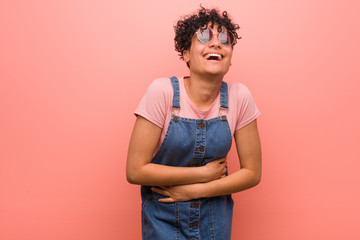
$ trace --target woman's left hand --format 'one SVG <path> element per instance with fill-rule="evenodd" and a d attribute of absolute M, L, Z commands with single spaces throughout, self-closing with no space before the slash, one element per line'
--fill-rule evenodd
<path fill-rule="evenodd" d="M 168 203 L 183 201 L 188 201 L 194 199 L 200 198 L 199 194 L 201 189 L 201 183 L 196 183 L 198 184 L 190 184 L 184 185 L 156 187 L 152 187 L 151 190 L 159 194 L 166 196 L 168 198 L 162 198 L 158 200 L 159 202 Z"/>

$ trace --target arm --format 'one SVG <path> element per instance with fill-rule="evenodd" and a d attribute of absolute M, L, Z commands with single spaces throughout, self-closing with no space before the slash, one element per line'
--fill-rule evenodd
<path fill-rule="evenodd" d="M 234 137 L 235 137 L 237 152 L 239 158 L 241 169 L 230 175 L 221 179 L 212 181 L 204 185 L 204 189 L 201 194 L 207 197 L 229 194 L 237 192 L 256 186 L 260 182 L 261 178 L 261 147 L 258 132 L 257 123 L 255 119 L 253 122 L 242 128 L 236 131 Z"/>
<path fill-rule="evenodd" d="M 154 191 L 168 197 L 160 200 L 159 201 L 163 202 L 186 201 L 192 199 L 217 196 L 229 194 L 241 191 L 253 187 L 259 183 L 261 178 L 261 149 L 256 120 L 253 121 L 253 122 L 242 128 L 236 131 L 234 136 L 236 143 L 237 151 L 241 167 L 241 169 L 230 175 L 219 179 L 204 183 L 175 186 L 161 189 L 153 188 Z"/>
<path fill-rule="evenodd" d="M 151 163 L 152 156 L 161 136 L 162 129 L 144 118 L 140 116 L 138 116 L 134 127 L 129 146 L 126 169 L 126 173 L 128 182 L 134 184 L 160 186 L 165 186 L 197 183 L 210 181 L 221 177 L 226 171 L 226 159 L 220 159 L 201 167 L 174 167 Z"/>

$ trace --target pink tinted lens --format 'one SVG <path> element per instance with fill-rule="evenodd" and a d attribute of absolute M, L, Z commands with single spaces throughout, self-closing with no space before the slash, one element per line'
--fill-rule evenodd
<path fill-rule="evenodd" d="M 234 40 L 234 37 L 232 33 L 226 30 L 224 31 L 223 31 L 219 33 L 219 37 L 218 37 L 220 42 L 224 45 L 229 45 L 233 44 Z"/>
<path fill-rule="evenodd" d="M 197 33 L 197 36 L 200 41 L 206 43 L 211 41 L 213 37 L 213 33 L 211 29 L 207 28 L 205 29 L 199 29 Z"/>

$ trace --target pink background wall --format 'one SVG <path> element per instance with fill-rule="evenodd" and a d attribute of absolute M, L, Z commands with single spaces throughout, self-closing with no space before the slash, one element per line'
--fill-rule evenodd
<path fill-rule="evenodd" d="M 179 17 L 197 9 L 200 1 L 189 0 L 183 1 L 117 1 L 111 0 L 95 1 L 77 0 L 39 1 L 24 1 L 2 0 L 0 7 L 0 240 L 58 240 L 141 239 L 139 187 L 126 183 L 125 166 L 128 142 L 135 119 L 132 113 L 151 81 L 156 78 L 174 75 L 182 76 L 188 73 L 185 64 L 179 60 L 173 45 L 173 26 Z M 217 6 L 222 10 L 226 10 L 241 27 L 239 34 L 243 37 L 235 48 L 232 67 L 225 79 L 229 81 L 241 81 L 249 87 L 262 114 L 259 121 L 263 150 L 263 176 L 261 184 L 253 189 L 233 195 L 236 203 L 233 227 L 233 239 L 253 240 L 342 239 L 359 239 L 360 189 L 360 138 L 360 96 L 360 52 L 359 1 L 342 0 L 250 1 L 202 1 L 205 7 Z M 230 169 L 239 167 L 233 149 L 230 155 Z"/>

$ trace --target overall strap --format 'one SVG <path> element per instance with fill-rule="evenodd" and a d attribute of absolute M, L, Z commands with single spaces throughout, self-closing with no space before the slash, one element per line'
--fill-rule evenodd
<path fill-rule="evenodd" d="M 180 108 L 179 98 L 180 98 L 179 88 L 179 84 L 178 79 L 174 76 L 170 78 L 173 88 L 174 94 L 173 93 L 173 98 L 172 107 L 175 108 Z"/>
<path fill-rule="evenodd" d="M 220 107 L 221 109 L 225 109 L 228 110 L 228 87 L 227 83 L 223 81 L 221 86 L 220 95 Z"/>

